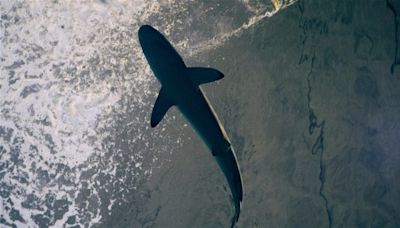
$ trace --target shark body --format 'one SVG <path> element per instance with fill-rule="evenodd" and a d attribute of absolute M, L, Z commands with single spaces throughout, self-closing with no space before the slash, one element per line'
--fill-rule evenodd
<path fill-rule="evenodd" d="M 161 84 L 161 88 L 153 109 L 151 117 L 151 127 L 157 126 L 167 112 L 172 106 L 176 106 L 178 109 L 189 122 L 207 146 L 211 152 L 225 176 L 230 188 L 235 209 L 235 214 L 232 220 L 232 228 L 238 220 L 240 213 L 243 196 L 242 180 L 236 156 L 229 139 L 213 108 L 200 87 L 201 84 L 215 81 L 223 78 L 223 74 L 217 70 L 211 68 L 197 67 L 187 67 L 179 54 L 162 34 L 152 27 L 148 25 L 142 25 L 138 32 L 139 40 L 144 54 L 155 76 Z"/>

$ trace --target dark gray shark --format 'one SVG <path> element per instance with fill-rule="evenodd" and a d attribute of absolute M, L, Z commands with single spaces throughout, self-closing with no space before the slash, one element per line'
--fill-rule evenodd
<path fill-rule="evenodd" d="M 200 136 L 211 151 L 213 156 L 217 161 L 228 182 L 230 187 L 235 208 L 235 214 L 232 220 L 232 227 L 238 221 L 243 197 L 242 180 L 236 157 L 228 137 L 215 112 L 199 86 L 202 84 L 212 82 L 223 78 L 223 74 L 217 70 L 209 68 L 197 67 L 187 67 L 181 57 L 173 47 L 162 34 L 149 25 L 142 25 L 138 32 L 139 40 L 145 56 L 155 76 L 160 82 L 162 86 L 152 112 L 151 119 L 151 126 L 154 127 L 160 122 L 170 107 L 175 105 L 189 122 Z"/>

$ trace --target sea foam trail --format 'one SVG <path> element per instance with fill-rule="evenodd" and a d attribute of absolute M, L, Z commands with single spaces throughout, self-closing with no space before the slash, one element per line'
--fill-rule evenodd
<path fill-rule="evenodd" d="M 137 27 L 137 17 L 145 5 L 145 1 L 113 1 L 106 5 L 95 1 L 64 1 L 60 3 L 37 1 L 1 1 L 0 6 L 2 14 L 0 36 L 1 40 L 0 97 L 0 138 L 1 150 L 0 168 L 1 213 L 2 223 L 6 225 L 15 224 L 19 226 L 54 226 L 58 227 L 70 220 L 69 224 L 91 225 L 101 220 L 100 209 L 83 208 L 78 201 L 83 189 L 90 189 L 94 201 L 99 199 L 95 186 L 90 180 L 82 184 L 82 176 L 93 164 L 87 163 L 89 158 L 97 154 L 101 156 L 103 149 L 102 141 L 110 133 L 106 131 L 99 133 L 97 129 L 108 121 L 105 117 L 116 109 L 123 93 L 128 90 L 137 92 L 133 104 L 138 108 L 144 105 L 145 97 L 150 95 L 145 91 L 151 80 L 143 71 L 138 71 L 130 66 L 143 63 L 138 55 L 126 55 L 120 58 L 113 48 L 118 48 L 114 40 L 118 40 L 118 36 L 125 36 L 126 46 L 138 47 L 132 33 L 127 34 L 128 26 Z M 126 72 L 117 68 L 127 67 L 132 73 L 130 83 L 118 74 Z M 128 50 L 133 53 L 139 53 L 139 49 Z M 139 165 L 141 159 L 138 155 L 135 159 Z M 87 212 L 81 217 L 82 210 Z"/>
<path fill-rule="evenodd" d="M 274 0 L 266 1 L 255 6 L 252 6 L 248 0 L 243 0 L 243 2 L 250 11 L 254 13 L 249 19 L 240 26 L 236 28 L 231 31 L 217 34 L 215 37 L 208 41 L 200 43 L 190 49 L 189 55 L 196 55 L 202 52 L 210 50 L 220 46 L 232 37 L 241 35 L 245 31 L 251 27 L 255 25 L 264 19 L 271 17 L 280 11 L 288 7 L 298 1 L 296 0 Z"/>

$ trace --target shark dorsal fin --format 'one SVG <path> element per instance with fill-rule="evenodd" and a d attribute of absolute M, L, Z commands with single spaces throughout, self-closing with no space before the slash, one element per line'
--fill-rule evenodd
<path fill-rule="evenodd" d="M 212 82 L 223 78 L 224 76 L 221 72 L 217 70 L 212 68 L 200 67 L 191 67 L 187 68 L 188 75 L 196 86 L 206 83 Z"/>
<path fill-rule="evenodd" d="M 151 118 L 151 127 L 156 127 L 165 115 L 171 106 L 175 105 L 171 102 L 170 102 L 165 93 L 165 89 L 161 88 L 152 111 Z"/>

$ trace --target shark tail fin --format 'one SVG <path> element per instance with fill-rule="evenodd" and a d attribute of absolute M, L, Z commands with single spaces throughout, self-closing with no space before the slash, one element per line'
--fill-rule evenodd
<path fill-rule="evenodd" d="M 240 202 L 235 202 L 235 213 L 233 217 L 232 216 L 231 224 L 231 228 L 234 228 L 235 224 L 238 222 L 240 214 L 241 204 Z"/>
<path fill-rule="evenodd" d="M 233 150 L 232 146 L 229 145 L 226 152 L 219 154 L 218 153 L 216 157 L 220 166 L 224 172 L 228 182 L 230 189 L 231 189 L 232 199 L 234 206 L 235 211 L 231 221 L 231 227 L 233 228 L 237 222 L 238 222 L 242 205 L 243 197 L 243 190 L 241 174 L 239 168 L 234 150 Z"/>

